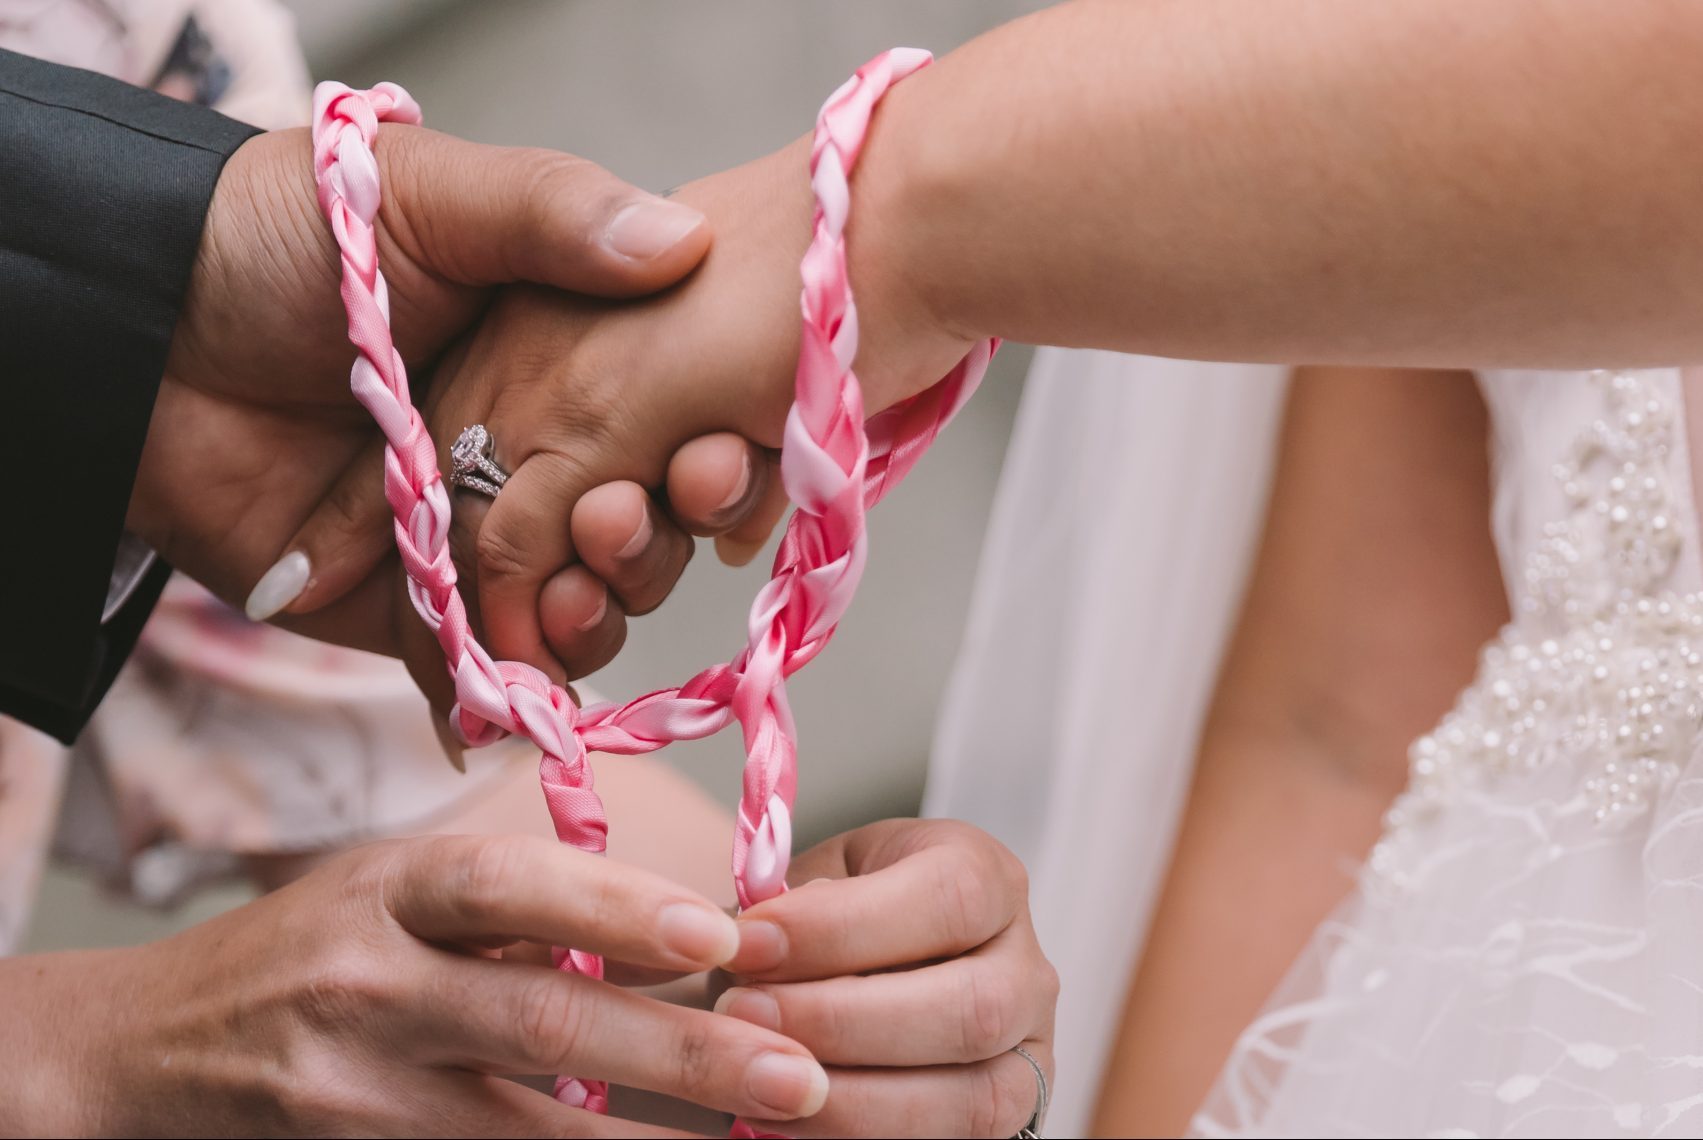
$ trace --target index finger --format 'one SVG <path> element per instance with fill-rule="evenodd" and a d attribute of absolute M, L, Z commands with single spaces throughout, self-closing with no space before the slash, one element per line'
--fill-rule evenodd
<path fill-rule="evenodd" d="M 948 828 L 935 841 L 904 854 L 889 864 L 851 878 L 819 880 L 748 909 L 740 916 L 741 950 L 725 967 L 730 972 L 764 981 L 795 981 L 835 977 L 956 956 L 978 947 L 1007 928 L 1023 908 L 1027 888 L 1019 864 L 995 842 L 966 842 L 957 828 Z"/>
<path fill-rule="evenodd" d="M 389 912 L 403 929 L 428 942 L 497 947 L 524 940 L 574 948 L 664 970 L 701 970 L 728 962 L 737 950 L 739 934 L 734 922 L 709 900 L 647 871 L 534 836 L 440 836 L 400 843 L 384 867 L 382 896 Z"/>

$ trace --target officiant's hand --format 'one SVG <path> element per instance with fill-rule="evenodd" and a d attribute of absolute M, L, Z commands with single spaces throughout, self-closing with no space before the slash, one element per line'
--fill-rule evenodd
<path fill-rule="evenodd" d="M 734 1113 L 812 1113 L 823 1101 L 825 1076 L 803 1047 L 769 1030 L 677 1006 L 539 963 L 522 942 L 574 945 L 652 969 L 700 970 L 726 961 L 737 950 L 737 925 L 712 903 L 654 874 L 538 837 L 433 836 L 373 844 L 338 857 L 288 886 L 160 942 L 128 949 L 47 954 L 0 960 L 0 1052 L 8 1081 L 0 1105 L 0 1135 L 96 1135 L 677 1136 L 682 1134 L 568 1107 L 500 1076 L 564 1072 L 662 1093 Z"/>
<path fill-rule="evenodd" d="M 757 1124 L 795 1136 L 1014 1136 L 1036 1109 L 1038 1086 L 1034 1068 L 1012 1049 L 1022 1047 L 1050 1074 L 1057 975 L 1040 950 L 1029 914 L 1026 873 L 1019 860 L 984 831 L 956 821 L 901 819 L 876 823 L 836 837 L 794 859 L 789 878 L 800 887 L 741 914 L 741 950 L 725 969 L 741 976 L 741 984 L 721 995 L 716 1010 L 778 1032 L 800 1043 L 829 1069 L 829 1096 L 822 1110 L 806 1120 Z"/>

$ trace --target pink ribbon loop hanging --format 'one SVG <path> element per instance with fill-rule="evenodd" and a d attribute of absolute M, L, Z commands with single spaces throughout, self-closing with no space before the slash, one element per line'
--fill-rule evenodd
<path fill-rule="evenodd" d="M 748 756 L 733 851 L 733 875 L 742 908 L 783 893 L 790 854 L 798 740 L 786 698 L 786 680 L 824 648 L 856 592 L 866 561 L 865 513 L 903 478 L 980 383 L 997 344 L 980 343 L 934 387 L 864 422 L 862 391 L 851 367 L 859 342 L 856 308 L 847 272 L 845 230 L 852 204 L 849 183 L 876 105 L 891 85 L 931 62 L 928 52 L 895 48 L 872 59 L 830 97 L 818 115 L 809 171 L 817 202 L 812 240 L 801 265 L 803 336 L 782 454 L 783 481 L 795 505 L 768 583 L 752 604 L 745 647 L 731 662 L 712 666 L 679 687 L 580 711 L 567 692 L 530 665 L 493 661 L 472 635 L 448 548 L 450 504 L 428 430 L 411 400 L 405 366 L 392 341 L 387 288 L 379 265 L 375 227 L 383 196 L 374 145 L 381 123 L 419 124 L 419 106 L 394 83 L 359 92 L 336 83 L 320 83 L 314 98 L 313 159 L 320 202 L 341 253 L 343 298 L 357 355 L 350 389 L 387 438 L 385 488 L 412 603 L 445 652 L 457 696 L 451 727 L 468 744 L 485 744 L 518 731 L 540 747 L 543 791 L 560 840 L 602 854 L 608 829 L 586 757 L 589 750 L 632 755 L 712 734 L 738 719 Z M 562 1077 L 555 1093 L 562 1102 L 600 1112 L 608 1110 L 605 1084 Z M 602 977 L 601 958 L 569 949 L 558 954 L 560 969 Z"/>

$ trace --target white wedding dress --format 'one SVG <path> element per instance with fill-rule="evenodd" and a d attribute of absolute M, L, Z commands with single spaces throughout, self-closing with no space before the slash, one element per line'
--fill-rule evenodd
<path fill-rule="evenodd" d="M 1703 1134 L 1703 757 L 1703 582 L 1682 377 L 1671 371 L 1613 375 L 1487 374 L 1483 385 L 1495 428 L 1494 529 L 1515 619 L 1483 653 L 1477 677 L 1438 728 L 1412 745 L 1410 787 L 1394 808 L 1354 896 L 1322 928 L 1274 1003 L 1244 1034 L 1196 1128 L 1207 1135 L 1688 1136 Z"/>
<path fill-rule="evenodd" d="M 1703 579 L 1686 416 L 1687 384 L 1676 370 L 1615 375 L 1486 373 L 1481 380 L 1494 425 L 1494 531 L 1515 615 L 1444 722 L 1412 747 L 1412 778 L 1353 894 L 1323 926 L 1271 1003 L 1243 1034 L 1194 1128 L 1206 1136 L 1683 1136 L 1703 1134 Z M 1081 1134 L 1172 827 L 1227 617 L 1203 606 L 1232 607 L 1253 524 L 1247 517 L 1275 415 L 1265 406 L 1214 415 L 1210 398 L 1181 392 L 1189 373 L 1264 402 L 1271 385 L 1235 381 L 1236 369 L 1103 358 L 1101 372 L 1138 387 L 1155 377 L 1189 419 L 1168 432 L 1204 444 L 1227 433 L 1247 443 L 1241 471 L 1227 478 L 1189 454 L 1163 497 L 1204 498 L 1219 510 L 1214 536 L 1128 529 L 1114 510 L 1088 513 L 1106 541 L 1138 555 L 1123 603 L 1085 577 L 1084 611 L 1109 604 L 1096 641 L 1067 611 L 1051 630 L 1007 631 L 1017 599 L 1036 597 L 1036 574 L 993 561 L 981 581 L 962 673 L 943 723 L 929 808 L 987 823 L 1031 860 L 1041 938 L 1066 979 L 1060 1018 L 1061 1091 L 1055 1134 Z M 1036 651 L 1049 679 L 1036 701 L 989 719 L 988 656 L 1019 648 Z M 1219 559 L 1229 584 L 1182 574 L 1182 592 L 1155 606 L 1151 569 L 1170 557 Z M 1118 701 L 1121 740 L 1103 736 L 1076 752 L 1069 703 Z M 1060 354 L 1047 403 L 1100 354 Z M 1042 441 L 1020 433 L 1010 480 Z M 1027 794 L 996 807 L 1003 779 Z M 997 520 L 989 556 L 1009 555 Z M 1084 550 L 1065 546 L 1063 564 L 1079 566 Z M 1163 517 L 1151 507 L 1135 512 L 1149 527 Z M 1121 640 L 1104 626 L 1132 619 Z M 1031 746 L 1016 755 L 996 737 Z M 1051 706 L 1048 683 L 1069 697 Z M 1102 405 L 1102 432 L 1118 426 Z M 1026 719 L 1048 726 L 1026 737 Z"/>

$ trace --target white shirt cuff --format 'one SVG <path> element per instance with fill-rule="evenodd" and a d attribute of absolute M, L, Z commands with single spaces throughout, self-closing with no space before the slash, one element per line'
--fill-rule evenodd
<path fill-rule="evenodd" d="M 135 536 L 126 532 L 122 537 L 118 546 L 102 616 L 102 624 L 111 620 L 125 605 L 153 565 L 157 557 L 156 552 Z"/>

